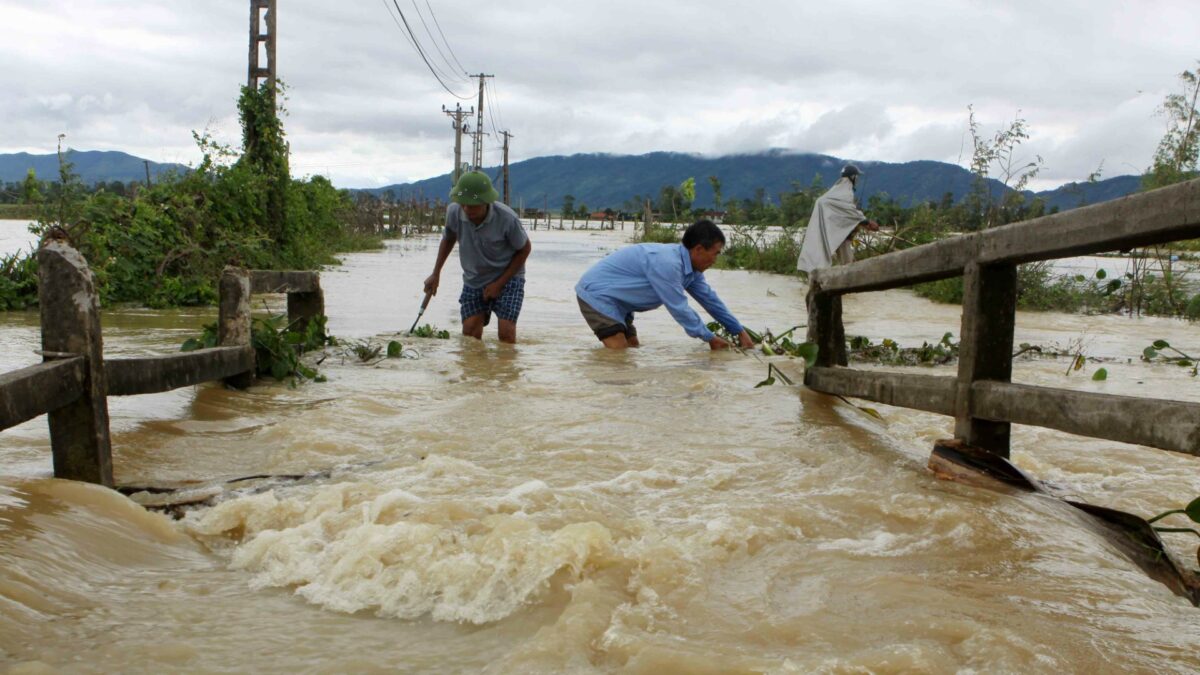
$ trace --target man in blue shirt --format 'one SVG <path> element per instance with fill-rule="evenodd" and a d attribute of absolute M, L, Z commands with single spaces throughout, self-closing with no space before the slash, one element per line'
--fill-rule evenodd
<path fill-rule="evenodd" d="M 508 343 L 516 343 L 516 322 L 523 304 L 524 290 L 524 264 L 531 251 L 530 241 L 516 213 L 506 205 L 497 201 L 498 194 L 485 173 L 470 172 L 463 175 L 450 193 L 452 202 L 447 209 L 445 228 L 438 252 L 433 273 L 423 282 L 426 294 L 436 295 L 443 266 L 456 243 L 460 242 L 460 261 L 463 271 L 463 288 L 459 299 L 463 334 L 480 340 L 493 312 L 498 316 L 498 339 Z"/>
<path fill-rule="evenodd" d="M 705 340 L 713 350 L 729 348 L 729 343 L 708 330 L 698 314 L 688 305 L 685 293 L 689 294 L 730 333 L 736 335 L 742 348 L 752 348 L 754 343 L 746 331 L 704 279 L 703 272 L 714 264 L 725 244 L 724 233 L 711 221 L 703 218 L 686 229 L 681 244 L 640 244 L 624 248 L 599 261 L 585 273 L 575 287 L 581 312 L 593 331 L 606 347 L 617 349 L 640 346 L 633 322 L 633 313 L 648 311 L 664 305 L 689 336 Z"/>

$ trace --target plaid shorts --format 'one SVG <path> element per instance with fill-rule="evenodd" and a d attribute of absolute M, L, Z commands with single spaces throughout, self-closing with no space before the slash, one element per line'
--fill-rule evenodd
<path fill-rule="evenodd" d="M 516 322 L 523 305 L 525 276 L 514 276 L 503 287 L 499 297 L 491 301 L 484 301 L 483 296 L 483 288 L 474 288 L 464 285 L 459 299 L 461 319 L 465 321 L 468 317 L 484 314 L 484 325 L 489 325 L 492 312 L 502 320 Z"/>

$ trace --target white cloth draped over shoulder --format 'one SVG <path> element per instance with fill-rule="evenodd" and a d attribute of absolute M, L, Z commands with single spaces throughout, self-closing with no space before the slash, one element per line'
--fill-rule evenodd
<path fill-rule="evenodd" d="M 815 270 L 832 266 L 835 253 L 839 247 L 851 234 L 858 225 L 865 220 L 865 214 L 855 205 L 853 187 L 849 178 L 842 177 L 836 182 L 831 189 L 816 200 L 807 228 L 800 255 L 797 262 L 797 269 L 809 273 Z"/>

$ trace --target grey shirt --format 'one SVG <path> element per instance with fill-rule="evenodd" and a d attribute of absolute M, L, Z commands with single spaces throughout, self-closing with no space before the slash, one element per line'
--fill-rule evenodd
<path fill-rule="evenodd" d="M 486 217 L 480 225 L 473 224 L 458 203 L 451 203 L 447 209 L 445 230 L 457 237 L 464 285 L 473 288 L 481 288 L 499 278 L 508 266 L 516 252 L 523 248 L 528 240 L 528 236 L 515 212 L 505 204 L 497 201 L 491 203 Z M 524 276 L 523 266 L 513 276 Z"/>

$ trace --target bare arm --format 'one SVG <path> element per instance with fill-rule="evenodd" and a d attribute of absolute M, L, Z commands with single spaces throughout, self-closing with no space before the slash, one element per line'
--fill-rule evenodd
<path fill-rule="evenodd" d="M 453 233 L 447 230 L 444 235 L 440 243 L 433 272 L 424 282 L 424 292 L 431 295 L 436 295 L 440 281 L 440 277 L 441 271 L 444 265 L 456 243 L 457 239 Z"/>

